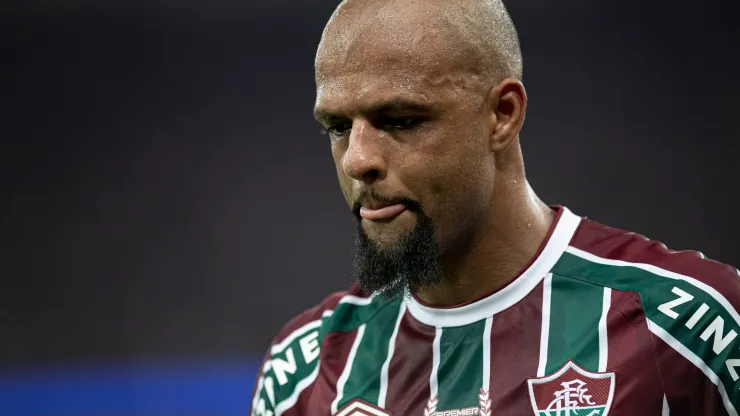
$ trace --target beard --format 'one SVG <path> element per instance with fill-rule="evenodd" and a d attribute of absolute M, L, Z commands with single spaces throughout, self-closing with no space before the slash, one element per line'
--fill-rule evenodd
<path fill-rule="evenodd" d="M 419 288 L 439 284 L 444 277 L 438 262 L 439 249 L 436 242 L 433 222 L 424 212 L 420 205 L 413 201 L 404 201 L 408 210 L 417 216 L 417 224 L 409 233 L 396 243 L 388 247 L 382 248 L 369 238 L 363 229 L 358 207 L 354 210 L 357 223 L 355 244 L 353 252 L 353 259 L 354 277 L 364 291 L 371 293 L 377 293 L 389 297 L 401 294 L 409 295 L 417 292 Z"/>

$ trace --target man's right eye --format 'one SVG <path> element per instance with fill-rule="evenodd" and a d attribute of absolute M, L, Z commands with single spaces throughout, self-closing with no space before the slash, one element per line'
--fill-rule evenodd
<path fill-rule="evenodd" d="M 339 137 L 345 136 L 347 134 L 351 131 L 351 123 L 339 123 L 326 127 L 326 131 L 332 136 Z"/>

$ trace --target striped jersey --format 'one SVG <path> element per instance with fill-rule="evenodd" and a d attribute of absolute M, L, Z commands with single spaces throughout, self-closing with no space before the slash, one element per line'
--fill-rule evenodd
<path fill-rule="evenodd" d="M 583 416 L 736 415 L 740 404 L 740 314 L 740 274 L 736 269 L 705 258 L 700 252 L 671 252 L 663 244 L 577 216 L 561 206 L 547 238 L 530 264 L 509 284 L 486 297 L 458 307 L 434 308 L 413 297 L 389 297 L 368 295 L 355 286 L 346 292 L 332 294 L 317 306 L 298 315 L 278 333 L 268 351 L 255 386 L 251 412 L 253 416 L 335 415 L 456 416 Z"/>

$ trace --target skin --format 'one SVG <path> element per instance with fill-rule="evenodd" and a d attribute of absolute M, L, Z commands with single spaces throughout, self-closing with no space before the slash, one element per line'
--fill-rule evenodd
<path fill-rule="evenodd" d="M 316 117 L 329 132 L 332 154 L 342 192 L 350 208 L 359 200 L 369 207 L 383 200 L 405 198 L 418 202 L 435 224 L 435 237 L 440 250 L 439 262 L 445 277 L 440 285 L 420 288 L 415 295 L 426 304 L 448 306 L 469 302 L 503 287 L 533 258 L 546 236 L 554 217 L 553 211 L 536 196 L 526 180 L 519 138 L 527 107 L 527 95 L 517 73 L 520 62 L 510 48 L 502 50 L 503 40 L 493 35 L 482 39 L 476 28 L 488 28 L 496 16 L 481 9 L 475 1 L 435 0 L 352 0 L 341 4 L 325 29 L 316 59 Z M 412 230 L 418 218 L 407 210 L 389 221 L 362 220 L 362 228 L 370 239 L 380 247 L 391 247 Z"/>

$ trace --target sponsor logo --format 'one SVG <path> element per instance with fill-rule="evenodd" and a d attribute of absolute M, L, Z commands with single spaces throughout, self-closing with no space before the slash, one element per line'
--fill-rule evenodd
<path fill-rule="evenodd" d="M 607 416 L 612 403 L 615 383 L 615 373 L 592 373 L 581 368 L 572 361 L 568 361 L 562 368 L 553 374 L 545 377 L 528 380 L 531 403 L 536 416 Z"/>
<path fill-rule="evenodd" d="M 691 332 L 694 337 L 698 336 L 703 342 L 709 343 L 715 355 L 719 355 L 725 352 L 728 348 L 732 351 L 737 351 L 737 346 L 731 346 L 738 336 L 736 323 L 732 320 L 726 323 L 723 317 L 714 309 L 691 294 L 679 288 L 674 286 L 671 291 L 677 297 L 656 307 L 662 314 L 674 320 L 683 320 L 691 314 L 684 324 Z M 737 370 L 740 365 L 740 359 L 731 352 L 725 361 L 725 365 L 733 382 L 737 382 L 740 377 Z M 708 357 L 707 352 L 699 355 L 706 363 Z M 727 326 L 728 331 L 724 332 Z"/>
<path fill-rule="evenodd" d="M 424 411 L 424 416 L 471 416 L 475 415 L 482 416 L 491 416 L 491 402 L 489 393 L 486 389 L 481 389 L 478 398 L 479 401 L 478 406 L 459 409 L 444 410 L 440 411 L 437 410 L 438 400 L 437 394 L 430 398 Z"/>
<path fill-rule="evenodd" d="M 360 400 L 355 399 L 339 410 L 336 416 L 392 416 L 392 414 L 386 410 L 382 409 Z"/>

